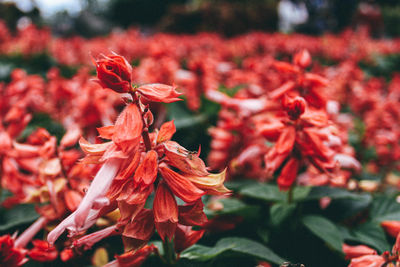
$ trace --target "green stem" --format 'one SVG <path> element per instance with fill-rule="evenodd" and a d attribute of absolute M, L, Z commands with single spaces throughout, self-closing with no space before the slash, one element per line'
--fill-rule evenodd
<path fill-rule="evenodd" d="M 287 194 L 287 198 L 288 204 L 291 204 L 293 201 L 293 192 L 294 186 L 291 186 Z"/>
<path fill-rule="evenodd" d="M 169 241 L 167 237 L 166 239 L 163 243 L 164 254 L 164 258 L 166 261 L 168 265 L 172 266 L 176 264 L 176 256 L 173 245 L 173 241 Z"/>

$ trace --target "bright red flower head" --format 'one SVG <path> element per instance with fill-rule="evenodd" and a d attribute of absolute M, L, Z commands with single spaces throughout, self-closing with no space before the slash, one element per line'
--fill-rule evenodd
<path fill-rule="evenodd" d="M 39 240 L 32 241 L 34 248 L 29 251 L 29 257 L 36 261 L 45 262 L 56 260 L 58 256 L 58 252 L 54 246 L 50 246 L 50 245 L 47 241 Z"/>
<path fill-rule="evenodd" d="M 131 83 L 132 67 L 124 57 L 114 54 L 113 55 L 103 56 L 105 58 L 99 59 L 94 62 L 96 67 L 98 82 L 102 87 L 111 89 L 119 93 L 124 93 L 128 92 L 131 88 Z"/>
<path fill-rule="evenodd" d="M 14 245 L 14 240 L 10 235 L 0 236 L 0 265 L 4 267 L 8 267 L 21 266 L 28 260 L 25 256 L 26 254 L 26 250 L 21 248 L 16 248 Z"/>

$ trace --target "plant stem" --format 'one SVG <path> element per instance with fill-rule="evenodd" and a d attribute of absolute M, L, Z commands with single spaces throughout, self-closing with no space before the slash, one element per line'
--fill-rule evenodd
<path fill-rule="evenodd" d="M 168 265 L 172 266 L 175 265 L 176 261 L 176 257 L 173 246 L 173 242 L 168 240 L 168 238 L 165 238 L 167 239 L 163 242 L 164 256 L 164 257 Z"/>
<path fill-rule="evenodd" d="M 291 204 L 293 201 L 293 192 L 294 186 L 291 186 L 288 192 L 287 197 L 288 204 Z"/>

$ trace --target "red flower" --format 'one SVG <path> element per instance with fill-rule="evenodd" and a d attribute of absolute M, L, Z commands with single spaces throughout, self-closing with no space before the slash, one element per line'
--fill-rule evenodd
<path fill-rule="evenodd" d="M 58 252 L 54 246 L 50 246 L 48 242 L 41 240 L 35 240 L 33 241 L 32 241 L 34 248 L 29 251 L 29 257 L 36 261 L 44 262 L 51 261 L 55 260 L 58 256 Z"/>
<path fill-rule="evenodd" d="M 8 267 L 21 266 L 28 260 L 25 256 L 26 254 L 26 250 L 21 248 L 18 248 L 14 247 L 14 239 L 9 235 L 3 235 L 5 236 L 0 236 L 0 265 L 4 267 Z"/>
<path fill-rule="evenodd" d="M 98 80 L 96 80 L 102 87 L 111 89 L 119 93 L 125 93 L 130 91 L 131 87 L 131 83 L 132 67 L 124 57 L 117 55 L 109 55 L 107 56 L 103 56 L 104 58 L 96 60 L 94 63 L 96 67 L 97 75 Z"/>
<path fill-rule="evenodd" d="M 383 265 L 386 261 L 384 257 L 383 256 L 375 255 L 366 255 L 356 258 L 352 259 L 349 266 L 347 267 L 364 267 L 368 266 L 371 267 L 375 266 L 378 267 L 383 266 Z"/>
<path fill-rule="evenodd" d="M 173 238 L 178 220 L 178 207 L 174 196 L 171 191 L 168 187 L 165 182 L 160 182 L 157 188 L 156 192 L 153 206 L 155 225 L 160 236 L 164 241 L 166 236 L 170 241 Z"/>
<path fill-rule="evenodd" d="M 125 253 L 121 255 L 116 255 L 116 260 L 109 263 L 104 266 L 106 267 L 112 267 L 116 266 L 121 267 L 137 267 L 141 266 L 143 262 L 147 259 L 147 257 L 157 249 L 154 245 L 147 245 L 136 251 L 130 251 Z"/>
<path fill-rule="evenodd" d="M 342 249 L 345 254 L 345 258 L 347 259 L 351 259 L 360 257 L 366 255 L 376 255 L 377 253 L 375 250 L 369 247 L 364 245 L 350 246 L 346 244 L 342 244 Z"/>

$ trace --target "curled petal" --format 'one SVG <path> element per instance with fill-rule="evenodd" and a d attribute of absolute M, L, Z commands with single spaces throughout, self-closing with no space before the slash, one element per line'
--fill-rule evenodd
<path fill-rule="evenodd" d="M 191 203 L 199 199 L 205 192 L 196 187 L 193 183 L 183 176 L 173 171 L 164 165 L 160 165 L 160 170 L 161 174 L 174 194 L 186 202 Z"/>
<path fill-rule="evenodd" d="M 189 180 L 197 187 L 205 191 L 209 194 L 221 195 L 226 194 L 231 192 L 230 190 L 225 187 L 223 183 L 224 183 L 226 176 L 226 169 L 220 173 L 214 174 L 210 174 L 206 176 L 199 176 L 185 175 L 185 177 Z"/>
<path fill-rule="evenodd" d="M 176 87 L 156 83 L 154 84 L 148 84 L 140 86 L 137 90 L 139 92 L 150 101 L 155 102 L 171 103 L 174 102 L 183 100 L 179 98 L 178 97 L 183 94 L 176 91 Z"/>
<path fill-rule="evenodd" d="M 95 156 L 102 156 L 106 150 L 112 143 L 113 142 L 108 142 L 100 144 L 91 144 L 82 137 L 81 137 L 79 141 L 80 146 L 84 153 Z"/>
<path fill-rule="evenodd" d="M 170 164 L 179 169 L 183 172 L 189 174 L 199 176 L 204 176 L 208 175 L 208 171 L 206 169 L 205 163 L 198 157 L 197 153 L 191 152 L 187 150 L 176 142 L 172 141 L 164 141 L 165 154 L 168 159 Z"/>

